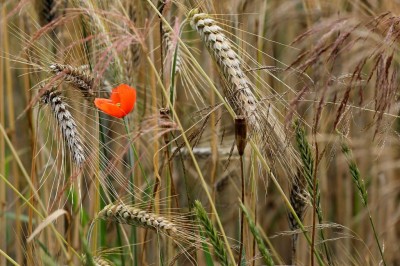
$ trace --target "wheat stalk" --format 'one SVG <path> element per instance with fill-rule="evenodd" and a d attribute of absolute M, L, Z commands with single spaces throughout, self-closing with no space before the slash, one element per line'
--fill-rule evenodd
<path fill-rule="evenodd" d="M 85 160 L 85 157 L 82 142 L 78 132 L 76 123 L 73 117 L 67 108 L 68 106 L 63 100 L 60 92 L 55 91 L 55 89 L 45 91 L 41 98 L 42 102 L 49 105 L 53 113 L 58 125 L 72 155 L 73 162 L 79 167 L 81 167 Z"/>
<path fill-rule="evenodd" d="M 82 93 L 84 97 L 88 99 L 92 99 L 95 97 L 94 92 L 94 78 L 83 69 L 74 67 L 70 65 L 65 65 L 56 63 L 49 66 L 51 72 L 57 75 L 62 75 L 63 80 L 67 82 L 77 89 Z"/>

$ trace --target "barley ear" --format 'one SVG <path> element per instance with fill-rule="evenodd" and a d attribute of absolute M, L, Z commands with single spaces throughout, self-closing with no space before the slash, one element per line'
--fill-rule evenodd
<path fill-rule="evenodd" d="M 314 158 L 311 147 L 306 137 L 306 133 L 304 129 L 300 124 L 299 119 L 295 123 L 296 140 L 298 148 L 299 149 L 302 163 L 302 174 L 307 184 L 307 189 L 309 193 L 312 202 L 315 207 L 315 210 L 319 223 L 323 223 L 323 216 L 321 204 L 321 195 L 319 187 L 319 180 L 320 179 L 316 178 L 314 188 L 314 177 L 315 173 L 314 164 Z M 325 240 L 324 232 L 320 231 L 319 235 L 324 242 L 322 246 L 329 264 L 332 264 L 332 260 L 330 252 L 327 245 L 324 240 Z M 301 175 L 297 176 L 301 178 Z M 315 195 L 313 194 L 315 190 Z"/>

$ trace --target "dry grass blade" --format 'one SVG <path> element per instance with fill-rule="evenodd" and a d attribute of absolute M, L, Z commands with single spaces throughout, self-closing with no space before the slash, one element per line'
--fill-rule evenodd
<path fill-rule="evenodd" d="M 41 231 L 51 223 L 61 216 L 63 215 L 67 215 L 68 217 L 68 213 L 65 210 L 61 209 L 59 209 L 55 211 L 47 216 L 37 227 L 33 232 L 27 239 L 27 241 L 28 243 L 32 241 Z"/>

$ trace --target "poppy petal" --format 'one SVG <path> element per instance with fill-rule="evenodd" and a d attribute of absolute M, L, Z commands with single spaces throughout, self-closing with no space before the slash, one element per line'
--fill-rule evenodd
<path fill-rule="evenodd" d="M 110 99 L 96 98 L 94 102 L 97 108 L 110 115 L 118 118 L 122 118 L 132 111 L 136 101 L 136 90 L 133 88 L 125 84 L 121 84 L 112 90 L 111 94 Z"/>
<path fill-rule="evenodd" d="M 117 87 L 113 89 L 111 93 L 110 100 L 113 101 L 111 102 L 115 104 L 120 103 L 121 98 L 120 95 L 119 91 L 118 90 L 119 87 Z"/>
<path fill-rule="evenodd" d="M 120 108 L 127 114 L 131 112 L 134 107 L 136 100 L 136 90 L 133 88 L 125 84 L 120 84 L 115 90 L 118 92 L 120 100 Z"/>
<path fill-rule="evenodd" d="M 120 107 L 113 103 L 112 102 L 111 100 L 102 98 L 96 98 L 94 102 L 96 107 L 102 111 L 107 114 L 115 117 L 120 118 L 124 117 L 127 114 Z"/>

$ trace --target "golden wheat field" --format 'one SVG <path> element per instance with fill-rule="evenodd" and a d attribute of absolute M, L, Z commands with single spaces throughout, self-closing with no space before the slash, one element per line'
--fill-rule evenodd
<path fill-rule="evenodd" d="M 133 265 L 252 265 L 400 265 L 400 63 L 400 0 L 15 0 L 1 0 L 0 5 L 0 265 Z"/>

